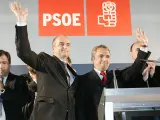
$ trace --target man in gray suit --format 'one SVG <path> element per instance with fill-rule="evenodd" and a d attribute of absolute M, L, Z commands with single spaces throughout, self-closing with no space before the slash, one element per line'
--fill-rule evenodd
<path fill-rule="evenodd" d="M 74 96 L 76 84 L 75 78 L 76 74 L 72 68 L 67 64 L 67 59 L 70 55 L 70 40 L 65 36 L 61 35 L 54 38 L 52 44 L 53 56 L 51 56 L 43 52 L 39 54 L 37 54 L 31 50 L 28 38 L 27 27 L 27 22 L 26 24 L 28 14 L 28 10 L 26 9 L 23 10 L 17 2 L 12 2 L 14 3 L 10 3 L 10 8 L 16 16 L 17 17 L 16 32 L 16 39 L 15 43 L 16 43 L 17 54 L 20 59 L 27 64 L 36 70 L 40 72 L 39 77 L 37 84 L 37 96 L 34 109 L 33 108 L 33 112 L 31 116 L 31 120 L 75 120 L 75 115 Z"/>

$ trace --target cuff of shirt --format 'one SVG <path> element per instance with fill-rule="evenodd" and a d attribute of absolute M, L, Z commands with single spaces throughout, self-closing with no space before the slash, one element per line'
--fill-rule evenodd
<path fill-rule="evenodd" d="M 140 47 L 140 50 L 147 53 L 148 51 L 148 47 Z"/>
<path fill-rule="evenodd" d="M 26 26 L 28 24 L 25 22 L 17 22 L 17 26 Z"/>
<path fill-rule="evenodd" d="M 154 72 L 150 71 L 150 74 L 151 78 L 154 76 Z"/>

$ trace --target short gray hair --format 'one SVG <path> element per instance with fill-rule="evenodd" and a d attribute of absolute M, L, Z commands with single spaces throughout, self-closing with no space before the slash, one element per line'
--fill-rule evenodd
<path fill-rule="evenodd" d="M 110 54 L 110 52 L 109 48 L 105 45 L 97 45 L 99 46 L 95 46 L 92 50 L 91 54 L 91 58 L 92 62 L 94 57 L 95 57 L 95 54 L 99 48 L 103 48 L 108 50 L 109 52 Z"/>

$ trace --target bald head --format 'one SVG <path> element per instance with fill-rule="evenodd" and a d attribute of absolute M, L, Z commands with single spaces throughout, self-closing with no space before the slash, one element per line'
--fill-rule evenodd
<path fill-rule="evenodd" d="M 136 42 L 132 44 L 130 48 L 130 54 L 134 61 L 137 57 L 138 52 L 140 48 L 141 46 L 142 48 L 142 43 L 138 42 Z"/>

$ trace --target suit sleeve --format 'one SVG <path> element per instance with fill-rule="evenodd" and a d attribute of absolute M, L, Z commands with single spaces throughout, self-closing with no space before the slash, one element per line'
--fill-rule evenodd
<path fill-rule="evenodd" d="M 140 74 L 141 74 L 145 67 L 146 63 L 146 62 L 139 60 L 141 59 L 145 59 L 146 61 L 149 57 L 151 53 L 149 52 L 147 53 L 140 50 L 139 51 L 137 57 L 133 64 L 128 68 L 121 71 L 121 73 L 123 81 L 128 81 L 136 79 L 136 76 Z"/>
<path fill-rule="evenodd" d="M 44 69 L 43 64 L 46 57 L 45 56 L 46 54 L 45 53 L 41 53 L 38 55 L 34 52 L 31 50 L 30 45 L 28 38 L 27 26 L 15 26 L 16 30 L 16 36 L 15 41 L 17 54 L 18 56 L 22 61 L 30 66 L 35 69 L 40 71 L 44 72 Z"/>

